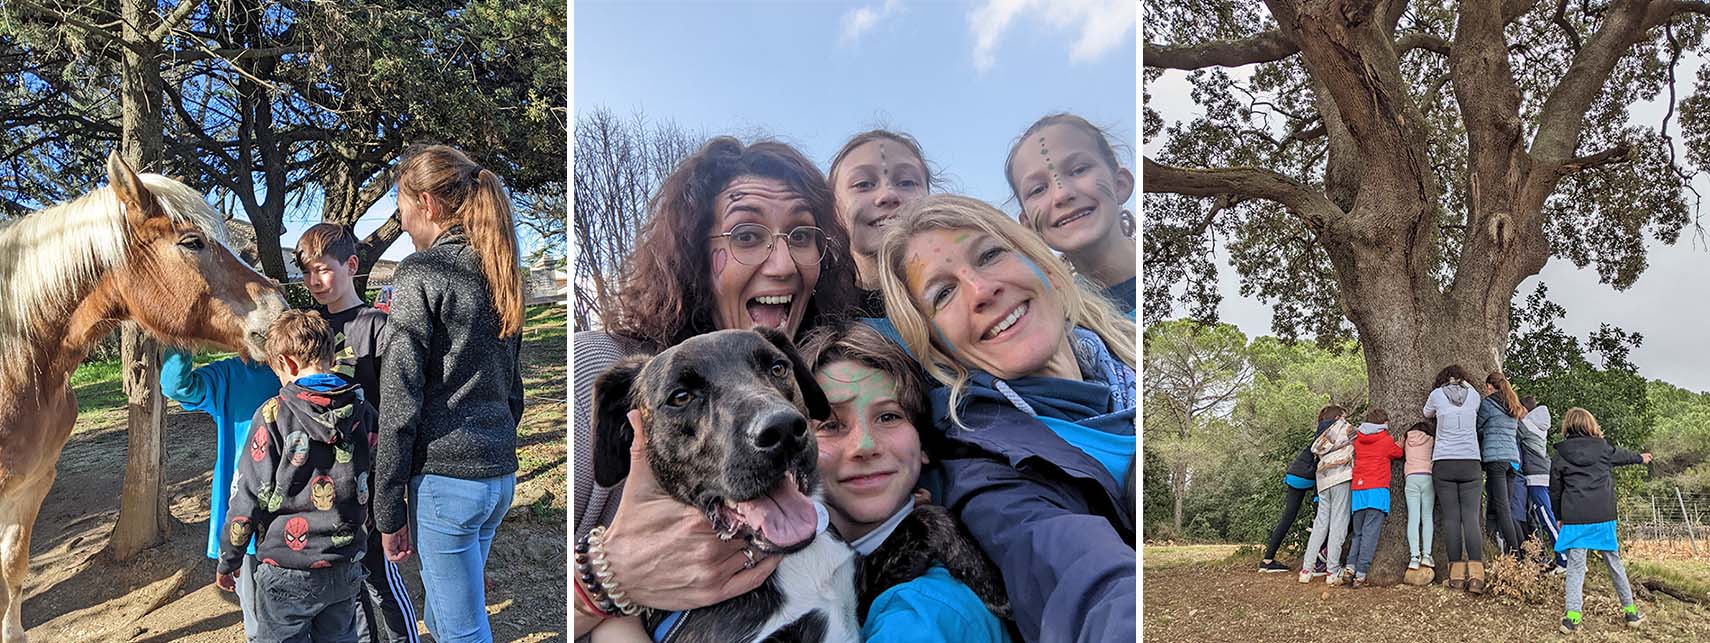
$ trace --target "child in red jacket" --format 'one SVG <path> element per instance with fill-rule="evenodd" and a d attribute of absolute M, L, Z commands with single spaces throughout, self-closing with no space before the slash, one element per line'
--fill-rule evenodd
<path fill-rule="evenodd" d="M 1404 457 L 1404 451 L 1387 432 L 1388 413 L 1383 409 L 1375 408 L 1368 411 L 1354 441 L 1354 459 L 1351 500 L 1354 534 L 1348 550 L 1355 576 L 1352 588 L 1364 587 L 1382 527 L 1390 508 L 1390 486 L 1393 461 Z"/>

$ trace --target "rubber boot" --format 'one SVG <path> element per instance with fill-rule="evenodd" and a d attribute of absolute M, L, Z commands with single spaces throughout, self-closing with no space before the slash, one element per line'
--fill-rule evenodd
<path fill-rule="evenodd" d="M 1483 594 L 1486 588 L 1484 564 L 1482 561 L 1469 561 L 1467 570 L 1468 578 L 1466 585 L 1467 591 L 1474 594 Z"/>
<path fill-rule="evenodd" d="M 1449 574 L 1446 584 L 1449 589 L 1454 590 L 1462 590 L 1465 586 L 1466 563 L 1462 561 L 1451 561 L 1449 564 Z"/>

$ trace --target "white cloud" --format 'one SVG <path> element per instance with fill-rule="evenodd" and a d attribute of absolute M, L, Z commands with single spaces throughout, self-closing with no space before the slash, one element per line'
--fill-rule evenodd
<path fill-rule="evenodd" d="M 881 21 L 900 12 L 902 5 L 901 0 L 884 0 L 883 5 L 861 7 L 847 11 L 841 18 L 841 32 L 839 40 L 841 46 L 851 46 Z"/>
<path fill-rule="evenodd" d="M 976 69 L 982 72 L 989 70 L 996 63 L 996 49 L 1001 38 L 1015 19 L 1024 15 L 1036 17 L 1038 21 L 1058 29 L 1072 30 L 1077 33 L 1069 51 L 1069 59 L 1075 63 L 1093 60 L 1123 43 L 1128 32 L 1135 27 L 1137 0 L 984 0 L 970 12 L 968 20 L 975 37 L 973 56 Z"/>

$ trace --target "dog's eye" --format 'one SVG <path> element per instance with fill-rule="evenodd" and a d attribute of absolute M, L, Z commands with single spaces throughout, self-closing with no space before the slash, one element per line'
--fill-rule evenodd
<path fill-rule="evenodd" d="M 694 399 L 694 395 L 690 391 L 680 389 L 673 392 L 668 399 L 668 404 L 674 407 L 681 407 L 687 404 Z"/>
<path fill-rule="evenodd" d="M 792 365 L 786 360 L 780 359 L 772 364 L 770 371 L 773 376 L 781 378 L 789 374 Z"/>

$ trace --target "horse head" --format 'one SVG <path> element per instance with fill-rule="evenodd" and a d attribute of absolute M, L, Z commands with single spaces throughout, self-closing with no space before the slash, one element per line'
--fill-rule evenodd
<path fill-rule="evenodd" d="M 108 277 L 109 316 L 134 320 L 162 341 L 178 344 L 211 343 L 265 362 L 265 340 L 268 327 L 287 305 L 276 284 L 250 267 L 226 245 L 226 230 L 222 217 L 208 204 L 202 194 L 173 179 L 153 174 L 138 175 L 114 152 L 106 162 L 110 185 L 123 212 L 127 230 L 126 257 Z"/>

